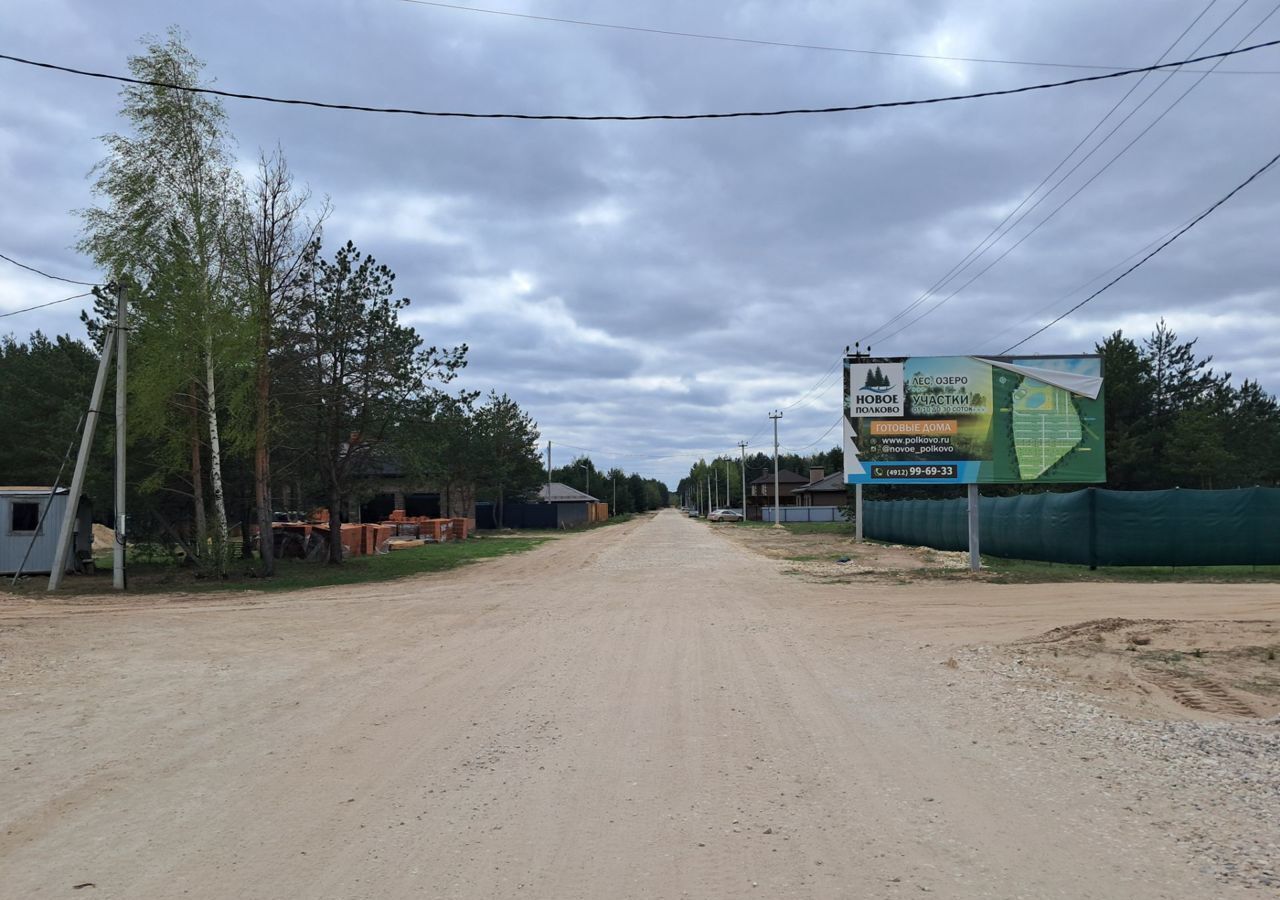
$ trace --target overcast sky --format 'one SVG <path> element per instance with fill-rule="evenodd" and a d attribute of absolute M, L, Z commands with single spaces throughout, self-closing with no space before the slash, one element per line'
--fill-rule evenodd
<path fill-rule="evenodd" d="M 845 346 L 866 337 L 958 265 L 1138 83 L 1133 76 L 1090 85 L 924 107 L 817 116 L 682 122 L 578 123 L 406 118 L 225 101 L 244 164 L 279 143 L 299 181 L 332 202 L 328 244 L 352 240 L 397 272 L 399 290 L 413 301 L 407 317 L 432 344 L 471 344 L 465 386 L 508 392 L 534 415 L 560 462 L 586 448 L 599 466 L 619 465 L 674 483 L 699 456 L 769 444 L 767 412 L 783 407 L 782 445 L 797 450 L 834 447 L 841 390 L 834 367 Z M 927 59 L 727 42 L 556 23 L 385 0 L 194 4 L 0 0 L 5 26 L 0 52 L 118 74 L 143 37 L 179 25 L 218 88 L 371 105 L 487 112 L 607 114 L 680 113 L 843 105 L 987 90 L 1093 74 L 1099 70 Z M 870 340 L 877 355 L 996 353 L 1086 296 L 1130 258 L 1197 215 L 1280 150 L 1280 74 L 1237 74 L 1250 70 L 1280 71 L 1280 53 L 1271 48 L 1224 61 L 1215 74 L 1149 75 L 1048 185 L 1064 175 L 1129 113 L 1133 116 L 1002 241 L 917 310 Z M 710 3 L 486 0 L 489 9 L 772 41 L 943 56 L 1128 67 L 1152 64 L 1201 16 L 1165 59 L 1179 59 L 1280 37 L 1272 0 L 1161 2 L 726 2 Z M 1161 316 L 1229 371 L 1280 391 L 1280 165 L 1131 276 L 1023 348 L 1023 352 L 1086 352 L 1116 328 L 1141 338 Z M 104 133 L 121 128 L 116 84 L 0 62 L 0 252 L 55 273 L 92 282 L 104 276 L 73 249 Z M 0 313 L 76 292 L 0 261 Z M 81 333 L 78 301 L 0 320 L 0 333 Z M 889 334 L 964 285 L 1092 177 L 1098 177 L 1007 256 L 916 324 Z"/>

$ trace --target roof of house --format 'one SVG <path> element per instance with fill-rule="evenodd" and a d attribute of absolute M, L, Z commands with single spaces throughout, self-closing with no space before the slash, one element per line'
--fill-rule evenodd
<path fill-rule="evenodd" d="M 600 502 L 597 498 L 562 483 L 556 482 L 550 482 L 550 502 L 556 503 L 565 502 L 588 502 L 595 503 Z M 544 484 L 539 490 L 538 495 L 540 501 L 548 501 L 548 485 Z"/>
<path fill-rule="evenodd" d="M 808 484 L 807 478 L 787 469 L 780 469 L 778 473 L 778 479 L 779 483 L 786 483 L 790 484 L 795 483 Z M 774 480 L 774 475 L 771 471 L 752 481 L 751 484 L 772 484 Z"/>
<path fill-rule="evenodd" d="M 0 494 L 7 495 L 47 495 L 52 490 L 51 486 L 6 486 L 0 485 Z M 65 487 L 59 487 L 56 493 L 63 494 L 69 493 L 69 489 Z"/>
<path fill-rule="evenodd" d="M 826 477 L 818 481 L 800 488 L 795 489 L 792 493 L 826 491 L 843 491 L 847 489 L 844 472 L 840 471 Z"/>

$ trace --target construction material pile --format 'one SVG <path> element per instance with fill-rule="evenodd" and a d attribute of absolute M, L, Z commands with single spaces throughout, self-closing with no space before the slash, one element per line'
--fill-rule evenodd
<path fill-rule="evenodd" d="M 450 518 L 408 517 L 403 510 L 394 510 L 387 521 L 379 523 L 346 523 L 339 525 L 344 558 L 377 555 L 432 543 L 465 540 L 474 530 L 474 520 L 458 517 Z M 309 560 L 321 560 L 327 557 L 330 528 L 327 511 L 318 509 L 305 521 L 275 522 L 273 528 L 277 558 L 303 558 Z"/>

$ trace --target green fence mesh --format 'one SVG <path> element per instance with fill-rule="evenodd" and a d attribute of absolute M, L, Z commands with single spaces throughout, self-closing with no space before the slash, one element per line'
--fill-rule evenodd
<path fill-rule="evenodd" d="M 1091 488 L 1071 493 L 1051 493 L 980 499 L 980 543 L 982 552 L 998 557 L 1106 566 L 1280 565 L 1280 488 L 1256 488 L 1216 491 L 1175 489 L 1159 491 L 1127 492 Z M 864 535 L 874 539 L 951 551 L 968 549 L 965 499 L 878 501 L 864 503 Z"/>

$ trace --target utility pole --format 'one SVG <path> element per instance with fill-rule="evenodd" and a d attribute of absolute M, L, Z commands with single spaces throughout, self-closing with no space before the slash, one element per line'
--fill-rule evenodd
<path fill-rule="evenodd" d="M 720 508 L 719 495 L 719 479 L 714 467 L 714 460 L 709 468 L 708 477 L 712 479 L 713 487 L 713 494 L 712 509 L 716 509 Z"/>
<path fill-rule="evenodd" d="M 118 289 L 116 336 L 117 340 L 116 431 L 115 514 L 115 535 L 113 553 L 113 589 L 122 591 L 126 589 L 125 558 L 127 534 L 126 494 L 127 353 L 128 315 L 127 288 L 122 284 Z"/>
<path fill-rule="evenodd" d="M 967 518 L 969 553 L 969 567 L 971 572 L 978 572 L 981 568 L 979 535 L 980 531 L 980 501 L 979 488 L 976 483 L 967 484 Z"/>
<path fill-rule="evenodd" d="M 59 530 L 59 535 L 47 590 L 58 590 L 66 567 L 67 555 L 71 545 L 80 497 L 82 492 L 87 464 L 95 433 L 99 410 L 104 392 L 106 377 L 116 342 L 113 326 L 108 326 L 104 339 L 99 365 L 92 391 L 68 497 L 68 501 Z"/>
<path fill-rule="evenodd" d="M 552 481 L 552 443 L 548 440 L 547 447 L 547 501 L 551 503 Z"/>
<path fill-rule="evenodd" d="M 741 477 L 742 499 L 742 522 L 745 523 L 747 518 L 746 481 L 745 454 L 745 450 L 748 445 L 747 441 L 740 441 L 738 445 L 740 447 L 741 459 Z"/>
<path fill-rule="evenodd" d="M 783 416 L 783 412 L 779 410 L 769 414 L 769 418 L 773 421 L 774 439 L 774 476 L 775 520 L 774 527 L 781 528 L 779 482 L 778 453 L 778 420 Z"/>

